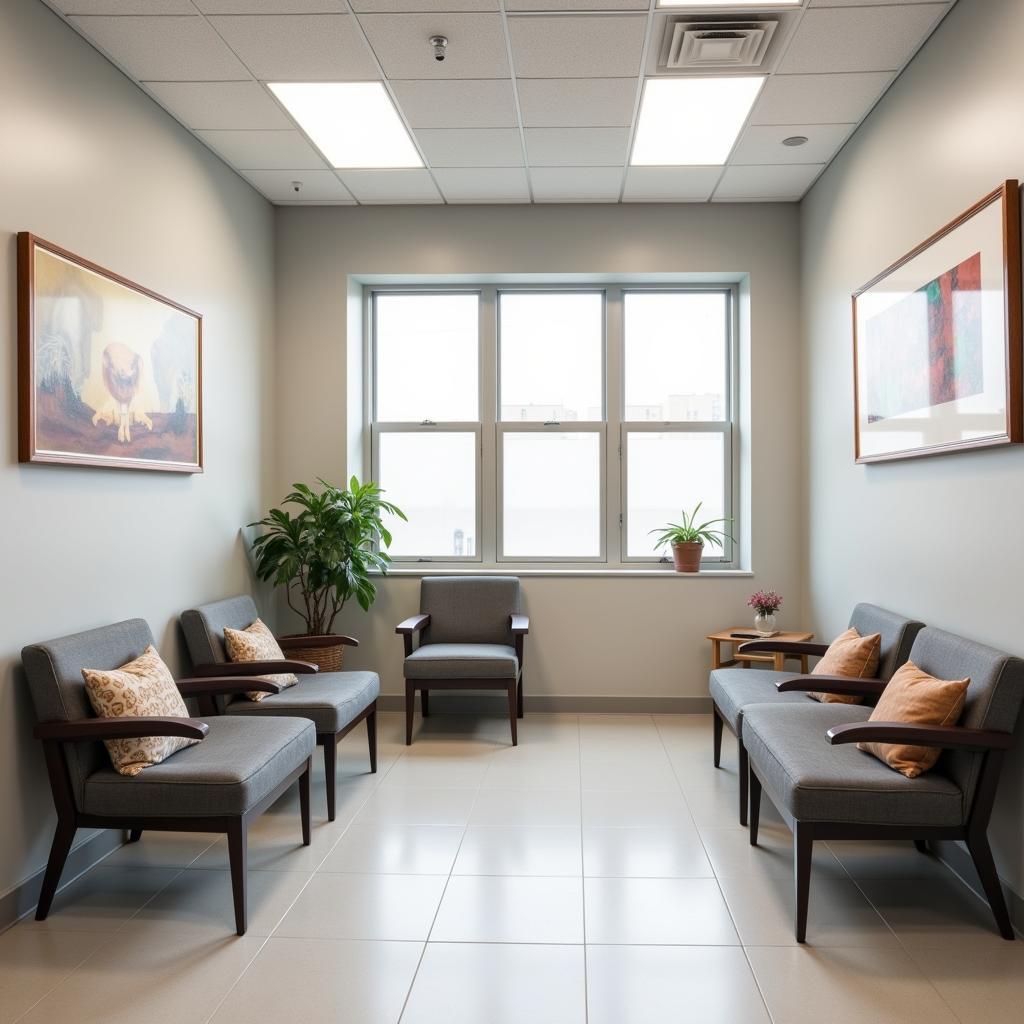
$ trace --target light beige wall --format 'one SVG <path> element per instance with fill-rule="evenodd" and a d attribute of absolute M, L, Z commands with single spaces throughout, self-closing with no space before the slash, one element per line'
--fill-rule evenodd
<path fill-rule="evenodd" d="M 1024 178 L 1024 135 L 1020 132 L 1024 79 L 1019 43 L 1024 36 L 1024 5 L 1018 0 L 961 0 L 802 204 L 802 234 L 805 394 L 805 475 L 808 498 L 808 599 L 811 618 L 823 635 L 839 631 L 856 600 L 873 600 L 933 624 L 1023 655 L 1021 580 L 1024 556 L 1020 509 L 1024 500 L 1024 448 L 997 450 L 870 466 L 854 465 L 850 292 L 1008 178 Z M 1024 745 L 1018 742 L 1003 779 L 993 832 L 1001 872 L 1020 894 L 1024 891 Z"/>
<path fill-rule="evenodd" d="M 168 660 L 177 662 L 176 612 L 196 601 L 218 597 L 250 586 L 237 528 L 257 514 L 265 501 L 265 470 L 272 458 L 270 363 L 273 340 L 273 221 L 271 207 L 37 0 L 4 0 L 0 7 L 0 310 L 5 339 L 0 375 L 4 428 L 0 489 L 0 819 L 6 824 L 0 848 L 0 896 L 43 865 L 48 848 L 53 814 L 40 749 L 31 737 L 32 713 L 18 654 L 23 644 L 133 616 L 148 619 Z M 206 473 L 200 477 L 16 464 L 15 232 L 28 229 L 204 313 Z"/>
<path fill-rule="evenodd" d="M 293 481 L 346 478 L 353 446 L 346 402 L 350 357 L 363 338 L 347 336 L 348 279 L 362 275 L 575 273 L 582 274 L 749 272 L 753 424 L 743 442 L 754 452 L 751 481 L 754 579 L 524 577 L 525 604 L 533 624 L 526 660 L 528 693 L 552 696 L 707 696 L 708 631 L 750 620 L 744 601 L 755 586 L 774 585 L 788 598 L 783 623 L 798 624 L 801 538 L 799 482 L 797 231 L 795 207 L 781 205 L 314 208 L 277 209 L 278 382 L 282 412 L 277 479 L 280 497 Z M 347 611 L 342 626 L 363 640 L 351 663 L 379 670 L 385 693 L 401 693 L 401 646 L 392 629 L 397 621 L 418 609 L 418 580 L 390 578 L 381 585 L 379 601 L 369 615 Z"/>

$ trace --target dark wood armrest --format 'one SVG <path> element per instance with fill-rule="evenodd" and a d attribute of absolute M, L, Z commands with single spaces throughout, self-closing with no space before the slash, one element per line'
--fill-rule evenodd
<path fill-rule="evenodd" d="M 511 632 L 514 634 L 527 634 L 529 631 L 529 620 L 527 616 L 520 614 L 513 614 L 510 616 L 511 622 Z"/>
<path fill-rule="evenodd" d="M 235 676 L 230 678 L 207 677 L 182 679 L 175 681 L 179 691 L 184 697 L 225 696 L 247 693 L 253 691 L 264 692 L 272 694 L 280 693 L 285 687 L 280 684 L 264 678 Z"/>
<path fill-rule="evenodd" d="M 255 675 L 292 673 L 299 674 L 311 674 L 319 671 L 319 666 L 308 662 L 289 659 L 241 662 L 207 663 L 193 666 L 193 677 L 215 677 L 224 678 L 244 676 L 251 677 Z"/>
<path fill-rule="evenodd" d="M 312 636 L 288 635 L 276 638 L 282 649 L 286 654 L 290 649 L 301 648 L 325 648 L 339 645 L 359 647 L 359 640 L 346 635 L 332 635 Z"/>
<path fill-rule="evenodd" d="M 817 692 L 841 695 L 870 697 L 880 695 L 887 685 L 886 681 L 874 678 L 855 678 L 824 674 L 801 676 L 775 683 L 778 692 Z"/>
<path fill-rule="evenodd" d="M 34 735 L 41 740 L 69 741 L 110 740 L 127 738 L 173 736 L 199 740 L 205 737 L 210 727 L 199 719 L 177 717 L 135 717 L 97 718 L 39 723 L 34 730 Z"/>
<path fill-rule="evenodd" d="M 921 746 L 981 751 L 1007 749 L 1012 745 L 1013 737 L 1011 733 L 969 729 L 955 726 L 931 726 L 897 722 L 883 722 L 877 721 L 840 725 L 829 729 L 826 734 L 831 744 L 862 742 L 902 743 Z"/>
<path fill-rule="evenodd" d="M 410 617 L 404 620 L 395 627 L 396 634 L 406 635 L 411 636 L 428 626 L 430 621 L 430 614 L 419 614 Z"/>
<path fill-rule="evenodd" d="M 829 645 L 809 642 L 782 641 L 770 638 L 768 639 L 747 641 L 739 645 L 737 649 L 737 654 L 760 653 L 782 653 L 798 655 L 822 656 L 827 650 Z"/>

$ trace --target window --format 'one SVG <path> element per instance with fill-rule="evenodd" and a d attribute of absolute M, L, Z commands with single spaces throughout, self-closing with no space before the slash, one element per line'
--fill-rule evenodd
<path fill-rule="evenodd" d="M 483 565 L 665 565 L 670 553 L 653 549 L 653 532 L 701 502 L 703 519 L 733 517 L 734 384 L 733 331 L 735 296 L 732 287 L 518 287 L 368 290 L 369 448 L 372 475 L 410 518 L 394 524 L 392 554 L 396 561 L 467 562 Z M 734 544 L 705 550 L 705 563 L 735 564 Z"/>

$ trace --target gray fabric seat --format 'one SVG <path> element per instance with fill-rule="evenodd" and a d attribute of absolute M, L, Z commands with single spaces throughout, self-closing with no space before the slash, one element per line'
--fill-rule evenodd
<path fill-rule="evenodd" d="M 419 648 L 405 659 L 405 677 L 410 679 L 507 678 L 516 679 L 519 669 L 518 659 L 513 647 L 500 644 L 472 643 L 433 643 Z"/>
<path fill-rule="evenodd" d="M 312 754 L 316 744 L 315 728 L 308 720 L 283 718 L 243 719 L 220 717 L 208 719 L 209 732 L 202 742 L 178 752 L 134 777 L 122 776 L 109 766 L 95 771 L 84 782 L 83 811 L 88 814 L 137 817 L 171 817 L 243 815 L 272 792 L 281 781 L 301 766 Z"/>
<path fill-rule="evenodd" d="M 741 733 L 744 707 L 761 703 L 796 704 L 806 706 L 812 699 L 804 692 L 789 692 L 779 693 L 776 689 L 777 682 L 796 677 L 801 673 L 775 671 L 770 669 L 723 668 L 712 671 L 709 680 L 709 690 L 715 705 L 724 720 L 738 737 Z"/>
<path fill-rule="evenodd" d="M 855 745 L 832 746 L 825 733 L 833 726 L 869 720 L 870 707 L 830 704 L 799 707 L 763 704 L 749 707 L 744 715 L 744 742 L 751 762 L 756 766 L 762 782 L 784 814 L 802 822 L 833 822 L 901 825 L 958 826 L 965 821 L 964 793 L 957 784 L 936 770 L 910 780 L 871 755 L 858 750 Z"/>
<path fill-rule="evenodd" d="M 378 698 L 380 687 L 378 673 L 366 671 L 351 672 L 323 673 L 299 677 L 299 683 L 277 694 L 272 694 L 257 703 L 243 696 L 230 702 L 225 709 L 226 715 L 251 717 L 282 716 L 305 718 L 313 722 L 318 733 L 336 733 L 354 720 Z"/>

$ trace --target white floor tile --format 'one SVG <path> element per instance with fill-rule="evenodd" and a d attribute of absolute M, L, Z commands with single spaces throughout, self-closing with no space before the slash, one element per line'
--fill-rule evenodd
<path fill-rule="evenodd" d="M 377 789 L 368 799 L 355 818 L 356 823 L 428 824 L 439 825 L 465 825 L 468 821 L 477 793 L 476 789 L 424 788 L 400 787 L 382 788 Z"/>
<path fill-rule="evenodd" d="M 584 874 L 589 877 L 713 877 L 713 872 L 699 837 L 691 827 L 677 828 L 665 826 L 637 828 L 609 827 L 583 829 Z"/>
<path fill-rule="evenodd" d="M 550 827 L 471 827 L 466 830 L 454 869 L 455 875 L 511 875 L 580 877 L 582 870 L 582 855 L 579 829 Z"/>
<path fill-rule="evenodd" d="M 576 790 L 520 790 L 480 789 L 470 819 L 471 826 L 532 827 L 580 827 L 580 792 Z"/>
<path fill-rule="evenodd" d="M 435 825 L 357 824 L 350 825 L 318 870 L 326 872 L 408 874 L 427 874 L 442 875 L 450 873 L 465 831 L 463 826 Z"/>
<path fill-rule="evenodd" d="M 583 824 L 587 827 L 674 827 L 678 829 L 688 829 L 696 833 L 686 802 L 678 792 L 599 790 L 584 790 L 582 799 L 583 809 Z"/>

